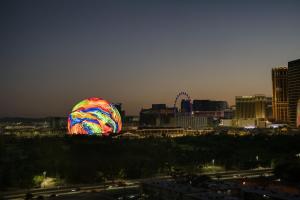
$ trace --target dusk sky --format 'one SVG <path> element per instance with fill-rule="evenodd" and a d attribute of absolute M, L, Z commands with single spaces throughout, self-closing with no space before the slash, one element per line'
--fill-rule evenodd
<path fill-rule="evenodd" d="M 230 105 L 234 104 L 235 96 L 242 95 L 265 94 L 271 96 L 271 68 L 286 65 L 288 61 L 300 58 L 300 1 L 283 0 L 233 1 L 200 1 L 164 1 L 142 0 L 130 1 L 124 0 L 98 1 L 86 0 L 78 1 L 72 0 L 27 1 L 0 0 L 0 69 L 0 86 L 1 92 L 0 117 L 13 116 L 35 117 L 54 116 L 66 116 L 77 102 L 88 97 L 101 97 L 112 102 L 121 102 L 127 114 L 137 114 L 142 107 L 150 107 L 152 103 L 167 103 L 170 107 L 179 91 L 186 91 L 194 99 L 204 99 L 227 100 Z"/>

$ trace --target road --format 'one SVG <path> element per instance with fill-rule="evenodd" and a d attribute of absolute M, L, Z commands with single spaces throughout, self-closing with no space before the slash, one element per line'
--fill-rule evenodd
<path fill-rule="evenodd" d="M 105 192 L 115 192 L 129 190 L 134 190 L 139 189 L 141 182 L 152 180 L 171 179 L 173 178 L 170 176 L 159 176 L 157 177 L 142 179 L 126 180 L 124 185 L 119 186 L 114 182 L 111 181 L 104 184 L 92 185 L 78 185 L 63 187 L 59 187 L 44 189 L 45 188 L 38 189 L 22 190 L 10 192 L 4 192 L 3 195 L 4 199 L 13 199 L 17 200 L 20 199 L 24 199 L 25 195 L 30 192 L 35 197 L 41 196 L 45 197 L 49 197 L 54 194 L 59 196 L 54 199 L 67 199 L 70 197 L 74 199 L 81 199 L 82 196 L 84 200 L 89 192 L 89 196 L 104 199 L 111 199 L 109 195 L 105 195 Z M 273 170 L 269 168 L 265 169 L 242 170 L 226 171 L 215 173 L 205 173 L 201 175 L 209 175 L 212 179 L 225 180 L 239 179 L 244 177 L 251 178 L 262 176 L 268 176 L 272 175 Z"/>

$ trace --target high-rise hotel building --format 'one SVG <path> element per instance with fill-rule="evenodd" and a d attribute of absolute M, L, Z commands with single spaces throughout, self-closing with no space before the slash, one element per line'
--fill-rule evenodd
<path fill-rule="evenodd" d="M 267 99 L 270 99 L 264 95 L 257 95 L 253 96 L 237 96 L 236 99 L 236 119 L 266 119 L 267 117 L 267 107 L 269 101 L 271 101 Z"/>
<path fill-rule="evenodd" d="M 273 96 L 272 103 L 273 113 L 273 117 L 276 122 L 284 123 L 288 123 L 288 68 L 286 67 L 280 67 L 278 68 L 273 68 L 272 71 L 272 88 Z"/>
<path fill-rule="evenodd" d="M 297 60 L 296 60 L 288 62 L 288 99 L 289 119 L 289 123 L 290 127 L 294 128 L 297 127 L 297 121 L 296 123 L 297 115 L 297 104 L 300 98 L 300 59 L 299 59 Z"/>

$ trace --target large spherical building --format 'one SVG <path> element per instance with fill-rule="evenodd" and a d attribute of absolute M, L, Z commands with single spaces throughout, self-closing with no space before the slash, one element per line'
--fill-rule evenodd
<path fill-rule="evenodd" d="M 75 105 L 70 114 L 68 118 L 68 130 L 69 134 L 77 134 L 100 135 L 108 135 L 112 133 L 120 133 L 122 126 L 121 118 L 120 114 L 114 105 L 103 99 L 99 98 L 89 98 L 82 101 Z"/>

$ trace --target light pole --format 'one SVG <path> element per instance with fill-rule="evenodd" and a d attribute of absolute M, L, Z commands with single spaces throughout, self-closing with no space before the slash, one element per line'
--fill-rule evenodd
<path fill-rule="evenodd" d="M 42 183 L 43 187 L 45 187 L 45 185 L 46 173 L 48 172 L 44 171 L 43 174 L 43 185 Z"/>

